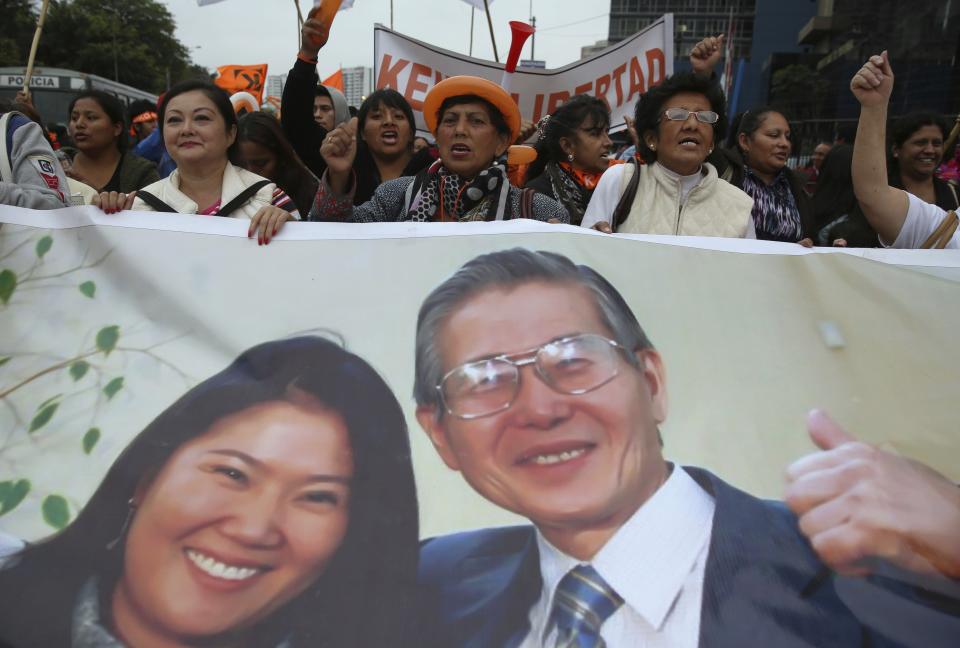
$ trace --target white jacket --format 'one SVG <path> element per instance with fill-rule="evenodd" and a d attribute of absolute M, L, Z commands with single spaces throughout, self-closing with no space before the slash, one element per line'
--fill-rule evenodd
<path fill-rule="evenodd" d="M 751 212 L 754 201 L 746 193 L 719 178 L 716 170 L 710 163 L 703 163 L 703 176 L 689 192 L 684 203 L 681 199 L 681 180 L 670 175 L 659 163 L 639 167 L 641 175 L 635 199 L 627 218 L 617 231 L 621 233 L 707 236 L 735 238 L 755 238 Z M 601 220 L 611 222 L 613 213 L 630 180 L 633 166 L 624 164 L 612 167 L 603 174 L 584 215 L 583 226 L 590 227 Z"/>
<path fill-rule="evenodd" d="M 174 170 L 168 177 L 144 187 L 143 191 L 149 192 L 182 214 L 197 214 L 201 209 L 194 201 L 179 190 L 179 170 Z M 247 187 L 265 178 L 228 163 L 224 171 L 221 189 L 221 204 L 225 205 Z M 263 187 L 240 208 L 226 216 L 251 219 L 261 208 L 272 204 L 276 185 L 271 183 Z M 132 206 L 132 210 L 153 211 L 152 207 L 137 196 Z M 290 215 L 295 219 L 299 219 L 299 213 L 295 211 Z"/>

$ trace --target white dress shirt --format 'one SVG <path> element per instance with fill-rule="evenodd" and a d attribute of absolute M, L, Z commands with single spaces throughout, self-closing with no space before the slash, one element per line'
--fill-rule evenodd
<path fill-rule="evenodd" d="M 624 599 L 624 603 L 601 627 L 601 636 L 609 648 L 694 648 L 698 646 L 705 567 L 709 548 L 715 505 L 713 497 L 705 491 L 682 469 L 674 467 L 669 478 L 633 515 L 598 552 L 590 563 L 608 584 Z M 538 531 L 537 537 L 543 586 L 540 597 L 528 615 L 531 629 L 520 648 L 555 647 L 557 629 L 547 626 L 556 587 L 565 574 L 581 562 L 552 546 Z"/>

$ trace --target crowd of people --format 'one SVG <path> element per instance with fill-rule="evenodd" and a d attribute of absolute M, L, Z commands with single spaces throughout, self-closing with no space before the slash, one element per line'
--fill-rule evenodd
<path fill-rule="evenodd" d="M 855 141 L 817 142 L 808 168 L 793 169 L 787 164 L 794 152 L 789 116 L 772 106 L 755 107 L 728 119 L 726 100 L 713 71 L 722 56 L 723 36 L 704 39 L 690 51 L 691 71 L 676 74 L 639 96 L 628 130 L 631 140 L 617 152 L 610 136 L 610 109 L 600 98 L 576 95 L 535 125 L 524 122 L 514 101 L 500 86 L 480 78 L 461 76 L 438 82 L 425 97 L 423 115 L 432 139 L 417 134 L 411 105 L 393 89 L 377 89 L 358 107 L 349 106 L 341 91 L 318 83 L 317 60 L 328 30 L 313 17 L 303 24 L 299 51 L 284 88 L 280 115 L 249 111 L 208 81 L 189 81 L 171 88 L 156 105 L 136 101 L 127 112 L 116 98 L 99 90 L 79 93 L 70 104 L 68 128 L 54 153 L 43 139 L 43 126 L 25 94 L 0 109 L 15 116 L 6 122 L 10 178 L 4 176 L 0 197 L 4 203 L 35 208 L 91 203 L 109 213 L 129 209 L 250 218 L 250 234 L 266 245 L 287 220 L 347 222 L 420 221 L 482 221 L 522 218 L 577 225 L 609 233 L 665 234 L 749 238 L 822 246 L 873 247 L 904 243 L 895 226 L 902 218 L 875 207 L 874 191 L 855 170 L 859 152 L 880 133 L 882 148 L 873 152 L 886 186 L 913 197 L 934 217 L 958 208 L 957 184 L 944 160 L 948 126 L 936 113 L 913 113 L 895 120 L 887 140 L 885 124 L 867 118 L 867 103 Z M 507 152 L 533 135 L 536 157 L 532 163 L 517 167 Z M 851 83 L 854 94 L 863 101 L 862 73 Z M 956 236 L 930 243 L 957 247 Z"/>

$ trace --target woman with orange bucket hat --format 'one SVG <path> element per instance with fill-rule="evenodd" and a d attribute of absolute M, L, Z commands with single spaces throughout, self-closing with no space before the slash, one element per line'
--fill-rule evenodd
<path fill-rule="evenodd" d="M 405 221 L 489 221 L 522 218 L 567 223 L 570 218 L 565 208 L 546 196 L 512 186 L 507 178 L 505 153 L 521 131 L 521 117 L 517 105 L 505 90 L 493 82 L 474 76 L 454 76 L 437 83 L 426 96 L 423 106 L 424 120 L 436 139 L 441 159 L 415 176 L 406 176 L 382 183 L 369 201 L 356 207 L 352 205 L 352 193 L 356 185 L 351 169 L 357 148 L 356 118 L 329 133 L 321 146 L 321 153 L 328 164 L 311 214 L 316 220 L 364 222 Z"/>

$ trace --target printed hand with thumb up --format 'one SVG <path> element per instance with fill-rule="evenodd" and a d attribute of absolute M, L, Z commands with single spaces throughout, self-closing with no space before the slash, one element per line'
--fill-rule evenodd
<path fill-rule="evenodd" d="M 935 572 L 954 579 L 960 578 L 960 488 L 942 475 L 920 463 L 882 450 L 857 440 L 824 413 L 816 410 L 808 414 L 807 427 L 811 438 L 822 451 L 802 457 L 788 467 L 785 501 L 799 518 L 799 527 L 821 559 L 839 573 L 864 575 L 870 571 L 864 560 L 871 558 L 885 559 L 909 570 L 926 573 Z"/>

